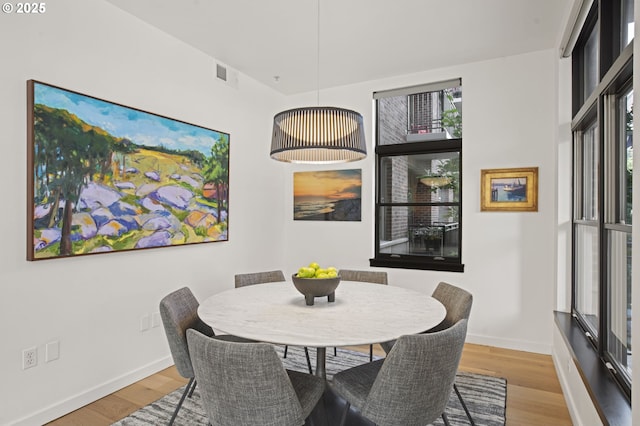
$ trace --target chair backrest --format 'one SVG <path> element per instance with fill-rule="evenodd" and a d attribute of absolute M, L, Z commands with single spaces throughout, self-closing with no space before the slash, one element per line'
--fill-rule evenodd
<path fill-rule="evenodd" d="M 435 333 L 400 336 L 384 361 L 362 408 L 362 414 L 375 423 L 381 425 L 395 424 L 407 425 L 430 424 L 443 413 L 449 399 L 459 364 L 466 336 L 467 320 L 462 320 L 452 327 Z"/>
<path fill-rule="evenodd" d="M 350 270 L 340 269 L 339 273 L 342 280 L 348 281 L 352 281 L 367 282 L 381 284 L 388 284 L 387 273 L 378 271 L 372 271 Z"/>
<path fill-rule="evenodd" d="M 196 378 L 202 397 L 202 403 L 212 425 L 301 426 L 305 421 L 300 403 L 292 384 L 273 346 L 266 343 L 239 343 L 220 340 L 208 337 L 193 330 L 188 330 L 187 336 Z"/>
<path fill-rule="evenodd" d="M 264 283 L 285 281 L 284 273 L 280 270 L 275 270 L 273 271 L 259 272 L 255 273 L 237 274 L 235 276 L 235 288 Z"/>
<path fill-rule="evenodd" d="M 433 297 L 441 302 L 445 307 L 447 312 L 444 321 L 429 331 L 439 331 L 448 328 L 452 326 L 462 319 L 469 319 L 473 300 L 472 294 L 461 288 L 445 282 L 440 282 L 432 294 Z"/>
<path fill-rule="evenodd" d="M 199 304 L 196 298 L 188 287 L 184 287 L 167 295 L 161 300 L 159 308 L 160 313 L 172 356 L 177 369 L 180 375 L 186 378 L 190 378 L 194 377 L 193 369 L 189 354 L 186 337 L 186 331 L 191 328 L 195 329 L 206 335 L 213 336 L 214 334 L 213 330 L 198 317 L 197 311 Z"/>

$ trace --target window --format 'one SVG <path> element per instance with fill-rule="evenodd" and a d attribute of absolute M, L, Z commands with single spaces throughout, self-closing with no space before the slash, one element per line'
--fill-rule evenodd
<path fill-rule="evenodd" d="M 595 1 L 573 51 L 573 112 L 574 169 L 572 309 L 574 316 L 589 338 L 603 363 L 616 373 L 612 374 L 629 398 L 631 391 L 631 327 L 632 309 L 631 305 L 632 205 L 632 173 L 633 85 L 632 76 L 633 54 L 633 1 L 629 0 Z M 609 46 L 620 46 L 614 50 Z"/>
<path fill-rule="evenodd" d="M 634 36 L 634 0 L 621 0 L 621 49 L 623 49 L 633 40 Z"/>
<path fill-rule="evenodd" d="M 461 213 L 462 95 L 461 80 L 449 81 L 375 93 L 376 119 L 376 174 L 375 257 L 370 263 L 375 266 L 456 271 L 462 272 L 461 253 L 461 234 L 462 228 Z"/>

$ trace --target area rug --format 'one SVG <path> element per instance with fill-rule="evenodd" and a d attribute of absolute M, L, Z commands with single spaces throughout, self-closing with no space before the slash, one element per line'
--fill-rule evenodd
<path fill-rule="evenodd" d="M 502 378 L 459 372 L 456 378 L 456 384 L 467 406 L 476 425 L 493 426 L 505 426 L 506 386 L 506 380 Z M 150 404 L 112 425 L 119 426 L 142 426 L 167 424 L 185 388 L 181 388 Z M 327 349 L 326 368 L 328 381 L 336 373 L 344 369 L 369 362 L 369 354 L 338 348 L 336 357 L 331 349 Z M 174 423 L 175 426 L 200 425 L 205 426 L 209 423 L 200 404 L 200 397 L 197 387 L 192 397 L 186 399 Z M 451 425 L 470 425 L 456 394 L 452 391 L 446 410 L 447 417 Z M 299 371 L 308 372 L 308 368 L 302 348 L 289 347 L 287 358 L 283 358 L 283 363 L 286 368 Z M 315 369 L 315 350 L 309 349 L 312 365 Z M 440 418 L 433 426 L 442 426 L 443 422 Z M 283 352 L 282 347 L 277 346 L 276 349 L 282 357 Z"/>

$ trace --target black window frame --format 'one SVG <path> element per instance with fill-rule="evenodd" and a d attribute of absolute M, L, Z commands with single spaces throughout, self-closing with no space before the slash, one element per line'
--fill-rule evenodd
<path fill-rule="evenodd" d="M 611 138 L 617 130 L 617 124 L 611 125 L 611 120 L 606 121 L 605 116 L 608 112 L 606 98 L 618 94 L 633 85 L 633 40 L 624 49 L 621 45 L 621 1 L 595 0 L 572 53 L 572 85 L 573 91 L 572 108 L 573 116 L 571 127 L 574 137 L 573 148 L 574 152 L 573 177 L 574 200 L 572 210 L 572 245 L 571 268 L 572 273 L 571 290 L 572 299 L 571 306 L 572 318 L 585 334 L 600 361 L 606 368 L 625 396 L 630 402 L 632 384 L 629 376 L 618 371 L 621 367 L 608 351 L 608 337 L 611 332 L 610 313 L 611 315 L 609 272 L 612 265 L 608 254 L 609 242 L 609 230 L 631 233 L 631 225 L 613 223 L 607 213 L 618 209 L 617 192 L 613 199 L 610 193 L 611 185 L 608 181 L 619 172 L 620 164 L 607 159 L 611 149 L 610 145 L 617 142 Z M 576 227 L 583 225 L 596 226 L 598 239 L 598 321 L 596 330 L 587 321 L 576 305 L 578 262 L 576 255 L 578 248 Z M 578 163 L 581 159 L 581 151 L 577 147 L 580 132 L 595 120 L 598 127 L 596 138 L 599 161 L 597 172 L 597 206 L 598 212 L 596 220 L 585 220 L 577 214 L 578 204 L 583 202 L 579 175 L 582 170 Z M 599 33 L 598 50 L 598 81 L 592 93 L 584 95 L 584 48 L 588 37 L 594 29 Z"/>
<path fill-rule="evenodd" d="M 375 99 L 376 144 L 375 149 L 376 158 L 375 177 L 375 226 L 374 237 L 375 253 L 374 258 L 370 259 L 370 267 L 380 267 L 457 272 L 464 272 L 464 266 L 462 262 L 463 204 L 463 174 L 462 137 L 426 141 L 386 144 L 380 143 L 379 118 L 379 99 Z M 410 207 L 435 206 L 458 206 L 458 226 L 457 241 L 458 253 L 457 257 L 432 256 L 411 254 L 381 253 L 380 238 L 380 230 L 381 210 L 388 207 Z M 383 197 L 381 181 L 383 161 L 387 158 L 397 156 L 408 156 L 424 154 L 439 154 L 448 153 L 458 153 L 459 167 L 458 174 L 458 196 L 456 201 L 433 203 L 407 202 L 382 202 Z M 458 78 L 459 86 L 461 88 L 461 82 Z M 413 93 L 422 93 L 417 90 Z"/>

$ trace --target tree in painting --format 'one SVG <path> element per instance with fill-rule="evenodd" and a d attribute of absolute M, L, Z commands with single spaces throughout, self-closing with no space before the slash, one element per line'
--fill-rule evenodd
<path fill-rule="evenodd" d="M 221 220 L 222 204 L 226 198 L 226 194 L 228 186 L 228 181 L 229 173 L 228 169 L 229 157 L 229 149 L 228 138 L 223 134 L 218 143 L 211 148 L 211 156 L 205 159 L 203 170 L 203 176 L 205 180 L 205 186 L 212 185 L 216 190 L 211 194 L 216 198 L 217 204 L 217 220 L 219 224 Z"/>
<path fill-rule="evenodd" d="M 54 225 L 60 201 L 64 201 L 61 219 L 61 238 L 59 255 L 71 255 L 71 227 L 73 207 L 78 201 L 82 187 L 97 172 L 102 171 L 104 177 L 104 167 L 110 157 L 110 148 L 113 138 L 104 132 L 100 132 L 92 127 L 83 129 L 82 122 L 76 117 L 63 110 L 50 108 L 40 105 L 35 105 L 35 160 L 41 166 L 36 169 L 36 199 L 42 200 L 51 199 L 49 218 L 49 225 Z"/>

